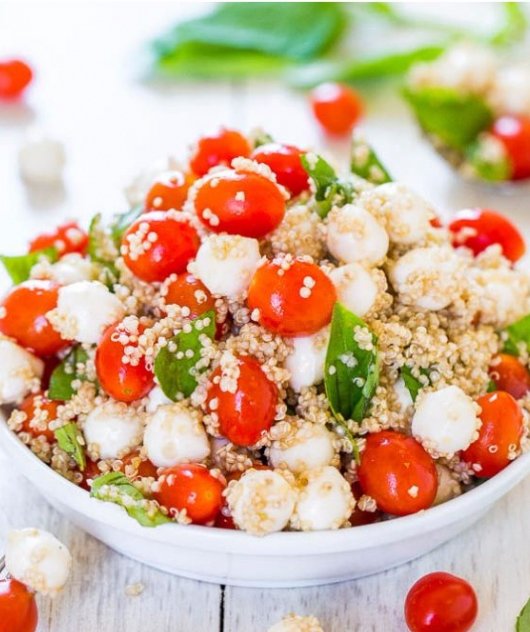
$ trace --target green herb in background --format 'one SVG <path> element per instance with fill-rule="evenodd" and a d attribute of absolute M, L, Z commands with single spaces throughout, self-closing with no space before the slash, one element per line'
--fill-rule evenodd
<path fill-rule="evenodd" d="M 0 255 L 0 260 L 3 264 L 13 283 L 17 285 L 29 279 L 32 267 L 43 259 L 53 263 L 58 260 L 58 253 L 56 247 L 50 247 L 40 250 L 28 253 L 23 255 L 13 256 Z"/>
<path fill-rule="evenodd" d="M 516 632 L 530 632 L 530 599 L 522 609 L 517 618 L 515 628 Z"/>

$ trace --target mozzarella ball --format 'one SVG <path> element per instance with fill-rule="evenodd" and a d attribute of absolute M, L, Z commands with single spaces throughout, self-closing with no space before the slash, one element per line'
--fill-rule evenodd
<path fill-rule="evenodd" d="M 429 392 L 419 395 L 416 403 L 411 425 L 412 435 L 418 440 L 431 452 L 443 455 L 453 455 L 456 451 L 464 450 L 476 439 L 481 423 L 479 416 L 479 408 L 476 403 L 457 386 L 452 385 L 433 392 Z"/>
<path fill-rule="evenodd" d="M 119 459 L 142 443 L 143 425 L 140 416 L 131 408 L 123 404 L 112 401 L 109 401 L 95 407 L 88 415 L 84 423 L 83 430 L 86 443 L 89 448 L 93 446 L 96 453 L 101 459 Z"/>
<path fill-rule="evenodd" d="M 367 210 L 355 205 L 349 204 L 339 208 L 334 208 L 327 216 L 327 245 L 330 252 L 339 261 L 347 263 L 358 262 L 374 265 L 380 263 L 386 255 L 389 245 L 389 237 L 385 230 Z"/>
<path fill-rule="evenodd" d="M 18 155 L 20 172 L 23 178 L 30 184 L 43 185 L 54 185 L 60 183 L 62 179 L 62 174 L 65 162 L 65 154 L 63 145 L 59 141 L 43 136 L 32 136 L 21 148 Z"/>
<path fill-rule="evenodd" d="M 396 261 L 390 271 L 390 279 L 393 286 L 399 295 L 401 302 L 423 309 L 435 311 L 447 307 L 451 302 L 461 283 L 461 272 L 462 264 L 459 258 L 451 248 L 435 246 L 431 247 L 412 249 Z"/>
<path fill-rule="evenodd" d="M 332 433 L 323 425 L 305 421 L 299 427 L 293 426 L 290 433 L 286 436 L 272 442 L 269 452 L 269 459 L 274 468 L 284 467 L 297 474 L 308 470 L 312 470 L 330 464 L 335 455 Z"/>
<path fill-rule="evenodd" d="M 177 464 L 203 461 L 211 453 L 208 438 L 198 412 L 187 408 L 179 402 L 165 405 L 158 406 L 155 412 L 149 419 L 145 430 L 144 443 L 148 458 L 158 467 L 169 467 Z"/>
<path fill-rule="evenodd" d="M 269 628 L 268 632 L 323 632 L 323 630 L 316 618 L 312 616 L 301 616 L 292 614 L 285 617 L 279 622 Z"/>
<path fill-rule="evenodd" d="M 291 526 L 296 529 L 305 531 L 337 529 L 344 525 L 348 520 L 355 506 L 355 500 L 349 484 L 336 467 L 325 466 L 304 473 L 300 478 L 300 490 L 291 521 Z"/>
<path fill-rule="evenodd" d="M 527 314 L 530 310 L 528 295 L 530 288 L 530 280 L 528 274 L 524 271 L 512 269 L 507 267 L 480 269 L 475 268 L 471 269 L 470 274 L 476 288 L 480 307 L 479 314 L 481 322 L 499 327 L 505 327 Z"/>
<path fill-rule="evenodd" d="M 488 96 L 489 102 L 498 114 L 513 114 L 530 116 L 530 66 L 514 66 L 500 71 L 495 77 L 495 81 Z"/>
<path fill-rule="evenodd" d="M 377 282 L 373 275 L 359 264 L 352 263 L 347 265 L 339 267 L 331 271 L 329 275 L 336 287 L 338 300 L 341 303 L 348 309 L 360 317 L 364 316 L 375 304 L 379 290 Z"/>
<path fill-rule="evenodd" d="M 98 281 L 79 281 L 59 289 L 57 307 L 51 314 L 50 320 L 55 329 L 67 340 L 75 340 L 82 343 L 94 344 L 98 342 L 105 328 L 119 320 L 125 316 L 125 309 L 118 297 L 110 292 L 107 287 Z"/>
<path fill-rule="evenodd" d="M 413 406 L 413 402 L 412 397 L 401 376 L 394 384 L 393 386 L 395 401 L 401 414 L 405 413 Z"/>
<path fill-rule="evenodd" d="M 438 478 L 438 482 L 437 491 L 433 506 L 444 503 L 461 494 L 461 488 L 460 484 L 451 474 L 449 468 L 442 464 L 436 463 L 436 467 Z"/>
<path fill-rule="evenodd" d="M 233 519 L 237 527 L 254 535 L 260 536 L 279 531 L 286 527 L 292 514 L 296 499 L 296 491 L 279 472 L 271 471 L 250 469 L 245 472 L 238 481 L 231 482 L 226 491 L 227 502 Z"/>
<path fill-rule="evenodd" d="M 42 376 L 44 368 L 44 362 L 26 350 L 10 340 L 5 338 L 0 338 L 0 404 L 15 404 L 20 403 L 36 383 Z"/>
<path fill-rule="evenodd" d="M 256 239 L 248 238 L 237 235 L 221 235 L 211 235 L 204 239 L 197 253 L 196 259 L 188 267 L 191 273 L 201 280 L 211 293 L 232 298 L 237 298 L 245 295 L 253 275 L 260 261 L 259 243 Z"/>
<path fill-rule="evenodd" d="M 151 390 L 147 396 L 146 412 L 150 413 L 154 413 L 159 406 L 173 403 L 165 394 L 160 386 L 155 385 Z"/>
<path fill-rule="evenodd" d="M 299 392 L 305 387 L 320 383 L 323 380 L 325 360 L 330 332 L 330 327 L 326 327 L 310 336 L 303 336 L 291 339 L 292 349 L 287 357 L 285 361 L 285 368 L 290 372 L 290 385 L 295 391 Z"/>
<path fill-rule="evenodd" d="M 46 531 L 32 528 L 11 531 L 8 535 L 5 553 L 5 561 L 7 570 L 10 575 L 33 590 L 46 595 L 55 596 L 65 585 L 69 575 L 72 561 L 71 556 L 66 546 Z"/>
<path fill-rule="evenodd" d="M 83 281 L 90 281 L 94 275 L 94 268 L 90 260 L 85 258 L 79 254 L 75 253 L 71 253 L 65 255 L 55 263 L 49 266 L 46 271 L 46 277 L 64 286 Z"/>

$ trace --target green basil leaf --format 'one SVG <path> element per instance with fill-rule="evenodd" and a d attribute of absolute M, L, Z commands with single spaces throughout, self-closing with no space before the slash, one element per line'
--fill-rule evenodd
<path fill-rule="evenodd" d="M 387 170 L 382 163 L 373 149 L 360 135 L 356 134 L 353 139 L 352 146 L 350 169 L 352 173 L 376 185 L 391 182 L 392 178 Z"/>
<path fill-rule="evenodd" d="M 118 273 L 114 263 L 115 258 L 118 254 L 114 247 L 114 243 L 109 232 L 102 224 L 102 216 L 99 212 L 92 219 L 89 226 L 88 237 L 89 237 L 88 244 L 87 253 L 93 263 L 97 264 L 101 268 L 102 274 L 100 278 L 110 289 L 119 277 Z"/>
<path fill-rule="evenodd" d="M 524 343 L 530 352 L 530 315 L 528 315 L 508 326 L 504 331 L 506 338 L 504 346 L 504 351 L 512 355 L 519 355 L 519 348 L 520 343 Z"/>
<path fill-rule="evenodd" d="M 490 182 L 496 182 L 509 180 L 511 178 L 512 168 L 510 161 L 502 156 L 500 160 L 492 160 L 488 159 L 488 151 L 484 147 L 484 143 L 488 143 L 487 139 L 483 139 L 479 136 L 478 140 L 470 145 L 466 153 L 468 162 L 475 177 Z"/>
<path fill-rule="evenodd" d="M 418 396 L 419 392 L 424 386 L 420 380 L 413 375 L 410 366 L 404 365 L 400 370 L 400 374 L 404 382 L 406 387 L 410 394 L 413 401 L 414 402 Z M 428 371 L 421 369 L 420 374 L 428 376 Z"/>
<path fill-rule="evenodd" d="M 303 166 L 309 177 L 313 180 L 316 189 L 315 193 L 316 211 L 321 218 L 325 218 L 333 206 L 341 206 L 352 201 L 354 196 L 354 190 L 352 184 L 348 182 L 340 180 L 332 166 L 320 156 L 312 153 L 301 154 L 301 161 Z"/>
<path fill-rule="evenodd" d="M 517 618 L 516 623 L 516 632 L 530 632 L 530 600 L 528 600 L 520 612 Z"/>
<path fill-rule="evenodd" d="M 487 387 L 487 393 L 489 393 L 497 391 L 497 387 L 494 381 L 493 380 L 489 380 Z"/>
<path fill-rule="evenodd" d="M 119 249 L 123 235 L 132 223 L 144 212 L 144 208 L 142 205 L 138 205 L 123 213 L 115 215 L 109 227 L 110 233 L 116 247 Z"/>
<path fill-rule="evenodd" d="M 57 367 L 53 371 L 50 378 L 48 393 L 49 399 L 66 401 L 72 398 L 75 393 L 72 383 L 76 380 L 81 380 L 85 379 L 85 374 L 79 371 L 79 364 L 84 365 L 88 358 L 87 352 L 80 346 L 73 348 Z"/>
<path fill-rule="evenodd" d="M 202 357 L 201 353 L 205 340 L 205 335 L 210 341 L 214 339 L 216 327 L 214 310 L 210 310 L 191 321 L 191 331 L 187 332 L 183 331 L 171 338 L 168 344 L 159 351 L 155 359 L 154 368 L 155 375 L 165 395 L 173 401 L 190 396 L 197 386 L 197 378 L 207 367 L 196 366 Z M 175 346 L 176 350 L 171 350 L 171 346 Z M 204 325 L 206 319 L 208 324 Z"/>
<path fill-rule="evenodd" d="M 0 259 L 3 264 L 13 283 L 17 285 L 25 281 L 30 278 L 31 269 L 42 259 L 46 259 L 52 263 L 58 261 L 58 250 L 54 247 L 49 247 L 22 255 L 12 256 L 0 255 Z"/>
<path fill-rule="evenodd" d="M 499 4 L 503 9 L 504 20 L 498 31 L 491 36 L 490 41 L 493 45 L 502 46 L 509 45 L 521 40 L 525 37 L 528 25 L 528 18 L 521 3 L 515 2 L 504 2 Z"/>
<path fill-rule="evenodd" d="M 149 503 L 140 491 L 129 480 L 126 476 L 119 472 L 110 472 L 94 479 L 92 483 L 90 496 L 103 501 L 112 502 L 119 505 L 125 509 L 128 514 L 143 526 L 148 527 L 155 527 L 172 521 L 158 509 L 149 508 Z"/>
<path fill-rule="evenodd" d="M 76 423 L 71 422 L 55 430 L 54 434 L 58 444 L 61 449 L 68 454 L 73 457 L 80 470 L 84 470 L 86 466 L 86 458 L 84 449 L 81 442 L 82 440 L 81 433 Z"/>

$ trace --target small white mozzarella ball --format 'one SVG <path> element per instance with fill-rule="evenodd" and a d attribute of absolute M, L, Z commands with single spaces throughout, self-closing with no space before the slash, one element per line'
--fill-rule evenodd
<path fill-rule="evenodd" d="M 94 275 L 94 268 L 91 262 L 87 259 L 76 253 L 71 253 L 65 255 L 58 261 L 50 266 L 48 278 L 55 281 L 59 284 L 64 286 L 83 281 L 90 281 Z"/>
<path fill-rule="evenodd" d="M 285 368 L 290 372 L 290 385 L 295 391 L 300 392 L 304 387 L 308 387 L 321 382 L 324 377 L 324 372 L 325 360 L 330 332 L 330 327 L 326 327 L 321 330 L 309 336 L 304 336 L 291 339 L 292 349 L 287 357 L 285 361 Z"/>
<path fill-rule="evenodd" d="M 305 421 L 301 426 L 292 428 L 292 432 L 280 440 L 273 441 L 269 452 L 269 459 L 274 468 L 285 467 L 295 474 L 329 465 L 335 456 L 332 433 L 323 425 Z"/>
<path fill-rule="evenodd" d="M 202 281 L 212 294 L 235 298 L 244 296 L 260 261 L 259 243 L 256 239 L 243 237 L 238 235 L 222 235 L 211 235 L 204 239 L 197 253 L 196 258 L 189 266 L 189 271 Z"/>
<path fill-rule="evenodd" d="M 459 287 L 461 280 L 461 261 L 451 248 L 434 246 L 411 250 L 396 261 L 390 272 L 390 279 L 394 288 L 400 296 L 401 301 L 406 304 L 411 304 L 422 309 L 435 311 L 448 307 Z"/>
<path fill-rule="evenodd" d="M 147 195 L 156 178 L 165 172 L 175 170 L 180 168 L 179 163 L 172 157 L 168 157 L 157 160 L 147 168 L 138 173 L 125 188 L 124 192 L 127 200 L 132 207 L 144 204 Z"/>
<path fill-rule="evenodd" d="M 146 412 L 151 413 L 155 412 L 159 406 L 173 403 L 165 394 L 160 386 L 155 385 L 149 393 L 147 397 Z"/>
<path fill-rule="evenodd" d="M 245 472 L 239 480 L 231 483 L 227 489 L 226 494 L 227 502 L 234 522 L 239 528 L 252 534 L 260 536 L 283 530 L 287 525 L 291 517 L 296 502 L 296 491 L 279 472 L 271 471 L 250 469 Z"/>
<path fill-rule="evenodd" d="M 334 208 L 327 216 L 327 245 L 330 252 L 339 261 L 347 263 L 360 262 L 374 265 L 380 263 L 386 255 L 389 245 L 389 237 L 385 230 L 370 213 L 363 208 L 352 204 L 348 204 L 340 208 Z"/>
<path fill-rule="evenodd" d="M 44 362 L 20 346 L 10 340 L 4 338 L 0 340 L 0 404 L 15 404 L 20 403 L 33 387 L 38 379 L 42 376 L 44 368 Z"/>
<path fill-rule="evenodd" d="M 18 155 L 20 172 L 23 178 L 30 184 L 43 185 L 54 185 L 60 183 L 62 179 L 62 174 L 65 162 L 65 155 L 64 148 L 61 142 L 51 138 L 43 136 L 31 136 L 21 148 Z"/>
<path fill-rule="evenodd" d="M 436 467 L 438 478 L 438 483 L 436 496 L 432 506 L 435 506 L 444 503 L 461 494 L 461 487 L 459 482 L 453 477 L 449 468 L 442 464 L 436 463 Z"/>
<path fill-rule="evenodd" d="M 179 403 L 160 405 L 148 420 L 144 436 L 144 445 L 149 459 L 158 467 L 169 467 L 177 464 L 203 461 L 210 453 L 210 447 L 207 435 L 199 415 L 197 411 L 189 409 Z"/>
<path fill-rule="evenodd" d="M 417 399 L 411 425 L 412 435 L 424 445 L 429 451 L 443 455 L 453 455 L 456 451 L 465 450 L 474 441 L 481 424 L 478 414 L 479 408 L 476 403 L 457 386 L 452 385 L 433 392 L 420 394 Z"/>
<path fill-rule="evenodd" d="M 329 274 L 336 288 L 338 301 L 355 314 L 360 317 L 364 316 L 372 308 L 376 301 L 379 290 L 378 285 L 373 275 L 361 265 L 357 263 L 352 263 L 333 269 Z"/>
<path fill-rule="evenodd" d="M 302 485 L 291 521 L 291 526 L 296 529 L 305 531 L 337 529 L 343 526 L 348 520 L 355 506 L 355 500 L 349 484 L 336 467 L 325 466 L 305 473 L 301 476 Z"/>
<path fill-rule="evenodd" d="M 318 620 L 312 616 L 303 616 L 292 614 L 285 617 L 279 622 L 269 628 L 268 632 L 324 632 Z"/>
<path fill-rule="evenodd" d="M 530 289 L 530 280 L 527 273 L 521 270 L 512 269 L 508 267 L 498 267 L 500 268 L 471 269 L 471 277 L 475 283 L 480 305 L 480 319 L 482 323 L 494 325 L 498 327 L 505 327 L 527 314 L 530 308 L 528 297 Z"/>
<path fill-rule="evenodd" d="M 394 383 L 393 388 L 396 402 L 399 408 L 399 412 L 403 414 L 409 410 L 413 406 L 413 402 L 412 397 L 402 377 L 401 377 Z"/>
<path fill-rule="evenodd" d="M 498 114 L 513 114 L 530 116 L 530 66 L 514 66 L 500 71 L 496 76 L 494 84 L 488 96 L 488 100 Z"/>
<path fill-rule="evenodd" d="M 8 535 L 5 555 L 6 569 L 10 575 L 33 590 L 46 595 L 53 596 L 60 592 L 66 583 L 70 572 L 72 560 L 67 547 L 47 531 L 32 528 L 11 531 Z"/>
<path fill-rule="evenodd" d="M 50 319 L 55 329 L 67 340 L 75 340 L 82 343 L 94 344 L 98 342 L 105 328 L 119 320 L 125 316 L 125 309 L 118 297 L 110 292 L 107 287 L 98 281 L 79 281 L 59 289 L 57 307 L 54 311 L 55 315 Z"/>
<path fill-rule="evenodd" d="M 118 459 L 142 443 L 143 425 L 140 416 L 132 409 L 123 404 L 109 401 L 94 408 L 87 416 L 83 427 L 83 431 L 86 443 L 89 447 L 94 446 L 100 459 Z"/>

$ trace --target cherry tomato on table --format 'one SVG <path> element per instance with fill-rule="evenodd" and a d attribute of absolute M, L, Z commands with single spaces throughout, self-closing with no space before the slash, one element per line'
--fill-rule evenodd
<path fill-rule="evenodd" d="M 85 254 L 88 244 L 88 234 L 74 221 L 70 221 L 60 225 L 51 231 L 40 234 L 30 242 L 29 247 L 30 252 L 41 250 L 45 248 L 54 247 L 60 256 L 71 253 L 76 253 Z"/>
<path fill-rule="evenodd" d="M 491 132 L 503 145 L 510 161 L 512 169 L 511 180 L 517 180 L 530 178 L 530 117 L 521 115 L 506 115 L 497 119 L 494 123 Z"/>
<path fill-rule="evenodd" d="M 163 211 L 172 209 L 181 210 L 186 200 L 192 178 L 180 171 L 166 171 L 159 175 L 151 186 L 146 197 L 145 206 L 145 210 L 159 210 Z"/>
<path fill-rule="evenodd" d="M 521 398 L 530 391 L 530 373 L 526 367 L 514 356 L 502 353 L 496 357 L 495 361 L 489 369 L 489 375 L 499 391 L 505 391 L 516 399 Z"/>
<path fill-rule="evenodd" d="M 309 189 L 309 178 L 302 164 L 300 157 L 303 152 L 294 146 L 271 143 L 262 145 L 255 149 L 251 157 L 256 161 L 268 165 L 275 175 L 278 183 L 287 188 L 293 197 Z"/>
<path fill-rule="evenodd" d="M 58 408 L 63 402 L 49 399 L 44 392 L 35 394 L 31 394 L 27 396 L 19 407 L 20 410 L 25 413 L 27 417 L 22 424 L 22 430 L 32 435 L 33 437 L 44 436 L 50 444 L 55 442 L 55 436 L 53 431 L 49 427 L 49 423 L 57 419 L 57 414 Z"/>
<path fill-rule="evenodd" d="M 199 176 L 204 176 L 213 166 L 224 165 L 229 166 L 232 160 L 237 157 L 249 157 L 251 150 L 249 142 L 242 134 L 237 131 L 223 128 L 215 134 L 203 137 L 198 141 L 190 160 L 190 166 L 194 173 Z"/>
<path fill-rule="evenodd" d="M 25 585 L 14 579 L 8 578 L 6 579 L 0 579 L 0 632 L 33 632 L 37 629 L 38 613 L 34 595 L 29 591 Z"/>
<path fill-rule="evenodd" d="M 336 83 L 325 83 L 316 87 L 311 94 L 311 105 L 315 117 L 326 132 L 335 135 L 344 135 L 349 134 L 361 118 L 364 109 L 362 99 L 358 93 L 347 85 Z"/>
<path fill-rule="evenodd" d="M 5 99 L 14 99 L 20 96 L 32 80 L 33 74 L 31 67 L 25 62 L 19 59 L 12 59 L 0 61 L 0 98 Z"/>

